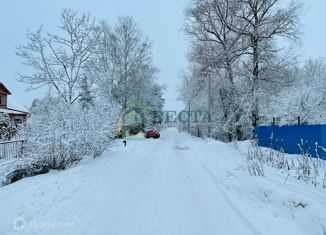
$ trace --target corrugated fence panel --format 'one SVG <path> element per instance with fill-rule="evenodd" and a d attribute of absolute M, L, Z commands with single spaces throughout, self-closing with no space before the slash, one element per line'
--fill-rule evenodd
<path fill-rule="evenodd" d="M 301 138 L 304 142 L 304 149 L 308 148 L 310 153 L 315 157 L 315 143 L 317 142 L 322 147 L 326 148 L 326 125 L 298 125 L 296 126 L 284 126 L 280 127 L 276 126 L 261 126 L 256 128 L 256 134 L 258 138 L 259 145 L 265 147 L 270 147 L 270 138 L 273 134 L 273 148 L 276 149 L 283 147 L 286 153 L 294 154 L 298 154 L 301 152 L 298 144 L 301 144 Z M 320 148 L 318 148 L 318 153 L 322 158 L 326 159 L 326 153 Z"/>
<path fill-rule="evenodd" d="M 325 150 L 326 148 L 326 125 L 322 125 L 321 128 L 321 144 L 320 144 Z M 325 154 L 326 156 L 326 154 L 323 150 L 323 154 Z M 326 159 L 325 157 L 324 159 Z"/>

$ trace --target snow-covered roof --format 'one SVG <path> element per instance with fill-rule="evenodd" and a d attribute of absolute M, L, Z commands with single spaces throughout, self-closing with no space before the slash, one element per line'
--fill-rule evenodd
<path fill-rule="evenodd" d="M 0 108 L 0 113 L 15 114 L 20 114 L 24 115 L 28 112 L 22 112 L 14 110 L 8 109 L 6 109 Z"/>
<path fill-rule="evenodd" d="M 20 114 L 24 115 L 29 112 L 27 108 L 17 102 L 15 98 L 11 96 L 8 96 L 7 101 L 7 108 L 0 108 L 0 113 L 15 114 Z"/>
<path fill-rule="evenodd" d="M 7 108 L 10 110 L 19 111 L 23 113 L 27 113 L 29 112 L 27 108 L 22 105 L 11 95 L 12 96 L 8 96 L 7 104 Z"/>

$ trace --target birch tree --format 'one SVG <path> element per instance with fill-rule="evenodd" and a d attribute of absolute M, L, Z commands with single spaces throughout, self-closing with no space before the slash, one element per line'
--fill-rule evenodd
<path fill-rule="evenodd" d="M 137 25 L 131 17 L 120 17 L 117 24 L 113 29 L 106 23 L 102 23 L 103 35 L 102 35 L 99 47 L 99 62 L 103 77 L 103 87 L 106 88 L 108 93 L 112 93 L 114 98 L 115 98 L 124 110 L 127 106 L 127 104 L 138 96 L 143 92 L 142 88 L 156 76 L 157 70 L 152 64 L 151 47 L 151 43 L 145 38 L 143 38 L 142 34 Z"/>

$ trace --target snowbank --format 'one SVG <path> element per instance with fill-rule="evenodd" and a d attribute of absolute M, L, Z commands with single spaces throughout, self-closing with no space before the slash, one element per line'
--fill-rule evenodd
<path fill-rule="evenodd" d="M 15 182 L 23 178 L 33 176 L 40 174 L 46 173 L 49 171 L 48 167 L 40 162 L 35 160 L 34 158 L 29 158 L 23 157 L 25 158 L 20 158 L 9 160 L 0 160 L 0 187 L 2 187 Z"/>

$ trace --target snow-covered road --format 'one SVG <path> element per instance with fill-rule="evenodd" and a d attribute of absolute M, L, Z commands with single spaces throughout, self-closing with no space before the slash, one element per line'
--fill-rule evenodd
<path fill-rule="evenodd" d="M 190 143 L 186 141 L 187 145 L 183 145 L 183 136 L 172 132 L 165 132 L 160 140 L 151 140 L 144 142 L 133 143 L 117 155 L 122 158 L 115 163 L 123 167 L 109 174 L 108 169 L 100 168 L 103 172 L 99 175 L 106 175 L 105 178 L 112 178 L 116 180 L 106 184 L 106 179 L 101 183 L 101 190 L 97 198 L 99 199 L 91 210 L 86 212 L 84 221 L 89 221 L 89 225 L 80 232 L 84 234 L 100 234 L 104 231 L 108 234 L 238 234 L 242 233 L 251 234 L 255 231 L 241 214 L 235 208 L 218 186 L 208 171 L 198 161 L 197 154 L 204 150 L 196 143 Z"/>
<path fill-rule="evenodd" d="M 210 144 L 173 130 L 163 131 L 161 139 L 129 142 L 126 147 L 116 146 L 99 158 L 86 160 L 77 166 L 65 171 L 54 171 L 47 174 L 25 179 L 0 189 L 0 235 L 23 234 L 38 234 L 42 235 L 51 234 L 59 235 L 64 234 L 84 235 L 103 234 L 151 234 L 219 234 L 223 235 L 234 234 L 259 234 L 266 223 L 259 228 L 248 219 L 249 212 L 245 214 L 245 208 L 241 210 L 229 196 L 221 182 L 228 178 L 234 177 L 230 169 L 236 168 L 245 171 L 240 165 L 234 164 L 234 156 L 237 152 L 230 146 L 220 143 L 221 147 L 219 153 L 216 146 L 209 150 Z M 217 168 L 215 173 L 205 159 L 217 158 L 216 167 L 220 164 L 226 167 Z"/>
<path fill-rule="evenodd" d="M 1 234 L 11 234 L 13 221 L 17 218 L 22 218 L 27 224 L 22 230 L 22 234 L 46 234 L 42 229 L 29 228 L 30 220 L 41 223 L 54 222 L 72 222 L 71 228 L 53 228 L 52 233 L 57 234 L 172 234 L 254 234 L 255 230 L 246 219 L 236 208 L 221 189 L 211 174 L 198 160 L 198 155 L 205 151 L 199 142 L 189 142 L 190 137 L 179 134 L 175 131 L 165 131 L 160 140 L 152 140 L 129 142 L 126 148 L 116 148 L 112 152 L 108 152 L 104 158 L 98 159 L 93 163 L 89 162 L 65 172 L 56 172 L 46 175 L 23 180 L 16 184 L 24 184 L 24 187 L 18 188 L 13 185 L 8 187 L 6 193 L 1 192 L 0 199 L 12 197 L 11 203 L 12 207 L 5 216 L 6 224 L 10 227 L 4 227 L 1 221 Z M 25 194 L 25 198 L 20 197 Z"/>

